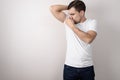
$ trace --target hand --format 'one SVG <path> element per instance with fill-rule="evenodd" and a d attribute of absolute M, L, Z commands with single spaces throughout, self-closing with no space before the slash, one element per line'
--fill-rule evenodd
<path fill-rule="evenodd" d="M 66 17 L 65 23 L 71 28 L 75 27 L 73 26 L 75 25 L 73 20 L 72 17 L 68 17 L 67 19 Z"/>

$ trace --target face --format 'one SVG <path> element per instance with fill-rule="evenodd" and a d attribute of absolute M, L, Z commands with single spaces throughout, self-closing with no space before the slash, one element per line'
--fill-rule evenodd
<path fill-rule="evenodd" d="M 79 23 L 84 15 L 83 16 L 83 11 L 78 12 L 74 7 L 73 7 L 69 9 L 68 12 L 70 16 L 73 20 L 75 24 Z"/>

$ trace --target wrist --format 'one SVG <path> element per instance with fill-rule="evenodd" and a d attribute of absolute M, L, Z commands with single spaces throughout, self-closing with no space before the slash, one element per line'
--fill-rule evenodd
<path fill-rule="evenodd" d="M 76 29 L 75 25 L 71 25 L 72 30 L 75 30 Z"/>

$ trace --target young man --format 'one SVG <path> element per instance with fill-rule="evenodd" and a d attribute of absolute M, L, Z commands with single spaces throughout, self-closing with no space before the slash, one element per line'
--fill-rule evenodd
<path fill-rule="evenodd" d="M 92 57 L 92 51 L 91 44 L 95 38 L 97 34 L 96 25 L 96 20 L 92 19 L 87 19 L 85 16 L 86 7 L 83 1 L 79 0 L 74 0 L 76 1 L 72 1 L 68 6 L 66 5 L 52 5 L 50 8 L 51 12 L 55 17 L 56 18 L 60 21 L 65 24 L 66 34 L 67 45 L 66 58 L 64 68 L 64 75 L 63 73 L 64 80 L 94 80 L 95 77 L 94 68 Z M 68 12 L 68 14 L 66 14 L 62 11 L 67 10 Z"/>

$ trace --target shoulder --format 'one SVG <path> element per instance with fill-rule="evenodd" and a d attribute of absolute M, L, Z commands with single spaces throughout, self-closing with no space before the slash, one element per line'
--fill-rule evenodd
<path fill-rule="evenodd" d="M 89 19 L 87 23 L 87 31 L 92 30 L 96 32 L 97 32 L 97 23 L 96 19 Z"/>
<path fill-rule="evenodd" d="M 97 20 L 95 19 L 88 19 L 88 24 L 97 24 Z"/>

